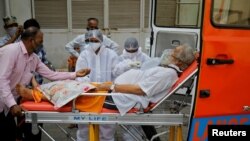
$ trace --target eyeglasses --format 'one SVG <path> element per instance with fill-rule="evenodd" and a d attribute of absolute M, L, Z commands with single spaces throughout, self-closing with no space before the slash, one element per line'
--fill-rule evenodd
<path fill-rule="evenodd" d="M 134 53 L 138 51 L 138 49 L 134 50 L 125 50 L 130 53 Z"/>

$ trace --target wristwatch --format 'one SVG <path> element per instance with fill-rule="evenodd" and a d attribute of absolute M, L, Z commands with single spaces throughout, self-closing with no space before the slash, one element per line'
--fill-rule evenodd
<path fill-rule="evenodd" d="M 112 84 L 110 87 L 110 90 L 109 88 L 108 93 L 110 93 L 114 91 L 115 85 L 116 84 Z"/>

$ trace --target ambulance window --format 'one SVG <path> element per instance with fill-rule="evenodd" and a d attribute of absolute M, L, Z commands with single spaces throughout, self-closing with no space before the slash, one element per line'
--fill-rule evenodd
<path fill-rule="evenodd" d="M 214 0 L 213 2 L 212 21 L 215 26 L 241 27 L 250 27 L 250 0 Z"/>
<path fill-rule="evenodd" d="M 199 27 L 200 13 L 199 15 L 200 9 L 200 0 L 156 0 L 155 20 L 155 22 L 154 20 L 156 26 L 167 27 Z"/>

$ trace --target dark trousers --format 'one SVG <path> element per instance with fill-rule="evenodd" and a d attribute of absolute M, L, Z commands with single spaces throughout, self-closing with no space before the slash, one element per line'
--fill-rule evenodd
<path fill-rule="evenodd" d="M 3 111 L 2 113 L 1 111 L 0 116 L 0 138 L 5 139 L 5 141 L 16 141 L 16 139 L 19 139 L 23 141 L 41 141 L 41 136 L 42 134 L 40 130 L 39 131 L 37 135 L 32 134 L 32 125 L 29 123 L 25 123 L 24 118 L 25 117 L 19 117 L 17 121 L 18 121 L 17 126 L 14 119 L 14 117 L 9 113 L 6 117 Z M 41 124 L 40 126 L 42 126 Z"/>
<path fill-rule="evenodd" d="M 33 134 L 32 131 L 32 124 L 30 123 L 25 123 L 25 116 L 21 116 L 23 117 L 18 117 L 17 119 L 16 134 L 16 138 L 23 141 L 41 141 L 41 139 L 42 133 L 40 129 L 39 131 L 37 134 Z M 20 104 L 21 98 L 20 97 L 17 101 L 19 105 Z M 41 126 L 44 124 L 39 124 L 39 126 Z"/>
<path fill-rule="evenodd" d="M 105 108 L 113 110 L 118 110 L 113 100 L 112 96 L 106 96 L 103 106 Z"/>
<path fill-rule="evenodd" d="M 42 133 L 40 129 L 39 131 L 37 134 L 33 134 L 32 131 L 32 124 L 30 123 L 25 123 L 25 117 L 20 117 L 16 120 L 18 121 L 17 124 L 17 139 L 19 139 L 23 141 L 41 141 L 41 137 Z M 39 126 L 42 126 L 42 124 L 39 124 Z"/>
<path fill-rule="evenodd" d="M 1 112 L 0 115 L 0 136 L 1 140 L 4 139 L 6 141 L 15 141 L 16 139 L 16 124 L 14 118 L 10 113 L 6 116 L 5 116 L 4 112 Z"/>

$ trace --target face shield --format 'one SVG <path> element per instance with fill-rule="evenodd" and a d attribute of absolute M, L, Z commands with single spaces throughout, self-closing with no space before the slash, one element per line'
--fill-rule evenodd
<path fill-rule="evenodd" d="M 103 40 L 103 34 L 98 30 L 89 30 L 85 35 L 85 40 L 86 44 L 87 44 L 95 51 L 101 47 Z"/>

